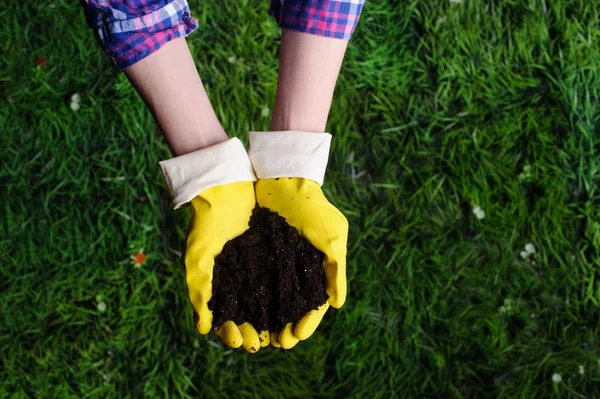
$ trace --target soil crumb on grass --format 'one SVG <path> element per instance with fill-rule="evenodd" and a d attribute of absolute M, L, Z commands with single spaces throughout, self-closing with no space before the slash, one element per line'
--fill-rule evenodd
<path fill-rule="evenodd" d="M 328 299 L 323 261 L 323 253 L 319 251 L 282 217 L 266 208 L 256 206 L 249 223 L 250 227 L 246 232 L 225 244 L 222 253 L 215 258 L 215 265 L 213 273 L 213 295 L 208 304 L 213 313 L 213 326 L 218 327 L 228 320 L 233 320 L 237 325 L 247 322 L 251 323 L 258 332 L 266 330 L 279 332 L 288 322 L 296 322 L 307 312 L 325 303 Z"/>

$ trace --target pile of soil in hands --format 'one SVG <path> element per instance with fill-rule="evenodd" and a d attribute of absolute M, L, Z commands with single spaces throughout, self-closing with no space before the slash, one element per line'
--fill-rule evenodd
<path fill-rule="evenodd" d="M 221 326 L 225 321 L 232 320 L 238 325 L 247 322 L 251 323 L 258 332 L 266 330 L 273 332 L 279 331 L 288 323 L 298 321 L 305 313 L 318 307 L 327 301 L 326 284 L 323 260 L 324 255 L 319 251 L 282 217 L 266 208 L 256 206 L 249 223 L 250 227 L 246 232 L 225 244 L 222 253 L 215 258 L 212 283 L 213 295 L 208 304 L 213 313 L 213 327 Z"/>

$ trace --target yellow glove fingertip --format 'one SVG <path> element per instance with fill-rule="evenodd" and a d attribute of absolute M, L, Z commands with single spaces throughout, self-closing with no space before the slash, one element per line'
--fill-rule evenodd
<path fill-rule="evenodd" d="M 205 306 L 200 305 L 198 311 L 194 311 L 194 320 L 195 326 L 198 332 L 203 335 L 207 334 L 211 331 L 212 325 L 213 316 L 211 311 Z"/>
<path fill-rule="evenodd" d="M 277 332 L 272 332 L 270 336 L 270 343 L 274 346 L 278 348 L 281 348 L 281 344 L 279 342 L 279 333 Z"/>
<path fill-rule="evenodd" d="M 263 330 L 259 335 L 260 346 L 263 347 L 265 347 L 269 345 L 270 343 L 270 332 L 267 330 Z"/>
<path fill-rule="evenodd" d="M 242 345 L 245 350 L 250 353 L 256 353 L 260 348 L 260 343 L 259 336 L 254 327 L 249 323 L 245 322 L 239 326 L 239 330 L 241 333 L 243 341 Z"/>
<path fill-rule="evenodd" d="M 226 345 L 234 349 L 238 348 L 242 345 L 243 341 L 243 337 L 240 331 L 237 326 L 232 320 L 226 322 L 220 327 L 214 329 L 215 335 Z"/>
<path fill-rule="evenodd" d="M 327 284 L 327 289 L 326 291 L 329 297 L 328 302 L 336 309 L 342 307 L 345 301 L 347 294 L 347 289 L 346 270 L 345 253 L 341 259 L 332 259 L 330 258 L 326 259 L 326 264 L 325 268 Z"/>
<path fill-rule="evenodd" d="M 333 290 L 327 290 L 328 292 L 329 298 L 328 302 L 329 302 L 331 306 L 337 309 L 341 308 L 345 302 L 346 298 L 346 289 L 345 287 L 342 289 L 338 289 L 334 292 Z"/>
<path fill-rule="evenodd" d="M 324 316 L 330 305 L 327 302 L 318 308 L 309 312 L 299 320 L 296 324 L 294 331 L 294 335 L 300 340 L 304 340 L 310 337 L 316 330 L 318 326 L 321 322 Z"/>
<path fill-rule="evenodd" d="M 279 342 L 283 349 L 290 349 L 294 347 L 300 340 L 293 334 L 293 323 L 288 323 L 279 334 Z"/>

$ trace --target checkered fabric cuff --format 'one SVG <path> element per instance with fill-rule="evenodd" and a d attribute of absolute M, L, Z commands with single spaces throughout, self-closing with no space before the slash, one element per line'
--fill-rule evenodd
<path fill-rule="evenodd" d="M 96 25 L 94 31 L 98 41 L 118 69 L 123 70 L 158 50 L 166 43 L 176 38 L 187 36 L 195 30 L 198 26 L 197 20 L 190 15 L 189 7 L 186 0 L 174 0 L 169 2 L 153 3 L 154 7 L 146 6 L 144 14 L 136 15 L 132 18 L 132 14 L 115 8 L 110 8 L 110 18 L 95 23 L 88 20 L 89 25 Z M 132 0 L 143 3 L 150 2 L 147 0 Z M 99 13 L 93 16 L 107 18 Z"/>
<path fill-rule="evenodd" d="M 282 28 L 328 37 L 343 39 L 350 39 L 358 22 L 365 0 L 272 0 L 269 12 L 275 19 Z"/>

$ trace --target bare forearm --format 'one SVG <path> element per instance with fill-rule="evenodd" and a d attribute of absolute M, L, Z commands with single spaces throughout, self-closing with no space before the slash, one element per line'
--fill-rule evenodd
<path fill-rule="evenodd" d="M 280 66 L 276 99 L 271 126 L 271 130 L 299 130 L 315 132 L 324 132 L 336 82 L 347 46 L 348 40 L 329 38 L 283 29 L 280 56 Z"/>
<path fill-rule="evenodd" d="M 195 66 L 185 39 L 176 39 L 164 45 L 161 49 L 131 66 L 125 71 L 127 76 L 149 108 L 156 120 L 163 134 L 175 155 L 182 155 L 227 140 L 227 135 L 218 120 L 211 105 Z"/>

